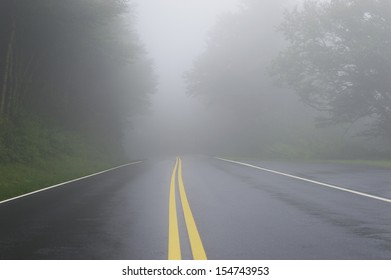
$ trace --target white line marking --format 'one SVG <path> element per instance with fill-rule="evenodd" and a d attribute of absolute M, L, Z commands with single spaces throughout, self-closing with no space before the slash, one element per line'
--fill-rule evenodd
<path fill-rule="evenodd" d="M 215 157 L 215 158 L 220 160 L 237 164 L 269 172 L 299 180 L 307 182 L 312 183 L 326 187 L 336 189 L 342 191 L 347 192 L 366 197 L 386 202 L 391 203 L 391 199 L 381 197 L 361 192 L 352 190 L 345 188 L 325 183 L 296 176 L 269 169 L 263 168 L 249 164 L 241 162 L 226 159 L 217 157 Z"/>
<path fill-rule="evenodd" d="M 136 161 L 138 162 L 134 162 L 126 164 L 112 168 L 99 172 L 68 181 L 64 182 L 54 185 L 41 189 L 28 193 L 15 197 L 1 201 L 0 200 L 0 204 L 1 204 L 14 200 L 24 197 L 28 196 L 41 192 L 51 189 L 59 187 L 64 185 L 70 183 L 84 179 L 94 176 L 111 171 L 117 169 L 127 166 L 143 162 L 141 161 Z"/>

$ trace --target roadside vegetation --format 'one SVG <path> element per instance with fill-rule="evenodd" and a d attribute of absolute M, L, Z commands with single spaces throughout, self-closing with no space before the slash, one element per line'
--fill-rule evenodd
<path fill-rule="evenodd" d="M 98 0 L 77 1 L 69 0 L 60 1 L 44 0 L 31 1 L 27 0 L 5 0 L 0 2 L 0 200 L 39 188 L 120 164 L 127 160 L 122 149 L 123 129 L 129 127 L 132 117 L 144 111 L 148 106 L 149 95 L 153 93 L 155 84 L 150 62 L 133 28 L 134 8 L 121 0 L 110 1 Z"/>
<path fill-rule="evenodd" d="M 296 1 L 280 0 L 270 2 L 251 0 L 244 0 L 239 12 L 222 16 L 210 34 L 206 51 L 198 57 L 193 67 L 186 75 L 188 93 L 204 103 L 209 110 L 217 113 L 205 121 L 208 131 L 208 137 L 218 139 L 219 143 L 215 143 L 215 154 L 264 158 L 299 159 L 387 160 L 391 158 L 391 86 L 389 77 L 391 72 L 391 5 L 389 0 L 315 0 Z"/>
<path fill-rule="evenodd" d="M 119 164 L 118 159 L 112 161 L 99 159 L 94 159 L 93 157 L 77 156 L 78 155 L 70 156 L 63 155 L 43 160 L 38 163 L 31 164 L 21 163 L 0 164 L 0 172 L 1 176 L 0 185 L 0 201 L 50 186 L 56 184 L 98 172 L 110 168 Z"/>

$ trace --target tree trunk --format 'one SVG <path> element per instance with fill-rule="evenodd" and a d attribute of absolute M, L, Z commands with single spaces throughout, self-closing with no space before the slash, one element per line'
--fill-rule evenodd
<path fill-rule="evenodd" d="M 15 20 L 13 20 L 11 34 L 10 39 L 7 50 L 6 57 L 4 74 L 2 92 L 1 97 L 0 112 L 0 116 L 6 115 L 5 114 L 5 108 L 7 96 L 9 78 L 10 74 L 11 66 L 11 59 L 14 46 L 15 31 L 16 27 L 15 24 Z"/>
<path fill-rule="evenodd" d="M 33 67 L 37 60 L 36 56 L 32 54 L 28 60 L 20 53 L 18 61 L 18 72 L 17 89 L 14 93 L 14 98 L 13 96 L 14 102 L 13 115 L 15 116 L 18 112 L 23 102 L 23 99 L 28 92 L 32 85 L 33 79 Z"/>
<path fill-rule="evenodd" d="M 21 91 L 24 85 L 24 81 L 23 66 L 23 56 L 19 53 L 18 55 L 16 52 L 15 57 L 15 82 L 16 84 L 13 91 L 13 98 L 12 96 L 13 102 L 11 107 L 10 116 L 14 118 L 17 114 L 18 109 L 19 105 L 19 97 L 21 93 Z"/>
<path fill-rule="evenodd" d="M 18 65 L 19 61 L 18 60 L 17 53 L 13 50 L 11 54 L 10 73 L 9 79 L 10 83 L 10 86 L 8 92 L 8 98 L 6 110 L 6 119 L 8 119 L 11 117 L 13 108 L 14 99 L 17 89 L 18 91 L 19 76 L 18 69 Z"/>

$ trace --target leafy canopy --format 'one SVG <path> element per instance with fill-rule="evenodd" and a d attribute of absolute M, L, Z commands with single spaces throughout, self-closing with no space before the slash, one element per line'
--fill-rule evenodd
<path fill-rule="evenodd" d="M 391 82 L 390 78 L 391 68 L 391 2 L 387 0 L 306 0 L 301 8 L 297 7 L 290 12 L 286 12 L 284 21 L 279 28 L 289 42 L 289 46 L 274 62 L 273 73 L 286 85 L 294 89 L 306 103 L 319 110 L 327 112 L 327 117 L 322 119 L 324 124 L 332 124 L 348 122 L 354 122 L 360 119 L 370 120 L 371 126 L 365 133 L 372 136 L 384 136 L 391 139 Z"/>

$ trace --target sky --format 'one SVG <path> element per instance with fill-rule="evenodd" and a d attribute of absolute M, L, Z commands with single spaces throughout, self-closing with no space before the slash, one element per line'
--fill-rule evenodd
<path fill-rule="evenodd" d="M 189 67 L 194 57 L 201 53 L 206 45 L 206 39 L 208 31 L 212 28 L 218 16 L 227 12 L 233 12 L 237 10 L 238 0 L 134 0 L 137 6 L 137 29 L 142 41 L 151 57 L 153 58 L 156 70 L 160 77 L 160 81 L 164 83 L 168 81 L 177 80 L 185 69 Z"/>
<path fill-rule="evenodd" d="M 239 9 L 240 0 L 134 0 L 137 12 L 136 25 L 137 31 L 146 50 L 153 63 L 158 82 L 156 93 L 152 97 L 149 115 L 141 116 L 133 124 L 132 130 L 126 141 L 133 144 L 128 145 L 129 153 L 136 157 L 147 157 L 163 150 L 170 152 L 170 142 L 176 141 L 179 137 L 183 137 L 185 129 L 188 133 L 192 120 L 196 119 L 192 115 L 196 113 L 197 100 L 186 95 L 185 85 L 183 79 L 184 72 L 190 69 L 195 58 L 205 50 L 209 33 L 219 16 L 225 13 L 234 12 Z"/>

